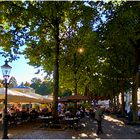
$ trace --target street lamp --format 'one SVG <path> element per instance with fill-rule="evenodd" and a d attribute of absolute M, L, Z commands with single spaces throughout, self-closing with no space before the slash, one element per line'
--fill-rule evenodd
<path fill-rule="evenodd" d="M 8 61 L 6 60 L 4 65 L 2 66 L 1 67 L 4 80 L 5 92 L 4 106 L 3 115 L 3 137 L 1 138 L 6 139 L 8 139 L 7 133 L 8 131 L 7 127 L 8 128 L 7 112 L 7 93 L 8 85 L 8 81 L 10 74 L 10 70 L 11 72 L 12 67 L 8 65 Z"/>
<path fill-rule="evenodd" d="M 78 48 L 78 52 L 81 54 L 85 53 L 84 52 L 84 48 L 80 47 L 82 48 Z"/>

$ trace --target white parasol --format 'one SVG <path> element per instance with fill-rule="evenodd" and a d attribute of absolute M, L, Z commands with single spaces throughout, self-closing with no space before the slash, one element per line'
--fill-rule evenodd
<path fill-rule="evenodd" d="M 38 98 L 28 95 L 27 95 L 24 93 L 16 91 L 9 89 L 8 88 L 7 95 L 8 102 L 21 103 L 37 102 L 38 102 Z M 5 98 L 5 88 L 0 88 L 0 101 L 4 100 Z"/>

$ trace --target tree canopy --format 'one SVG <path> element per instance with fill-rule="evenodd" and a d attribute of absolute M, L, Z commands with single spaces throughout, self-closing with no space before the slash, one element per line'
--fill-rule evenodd
<path fill-rule="evenodd" d="M 78 93 L 87 94 L 91 96 L 95 94 L 113 97 L 117 95 L 121 91 L 126 91 L 131 88 L 133 93 L 133 103 L 136 102 L 136 94 L 138 86 L 138 70 L 140 63 L 140 34 L 139 30 L 140 24 L 140 2 L 123 2 L 125 1 L 117 2 L 106 2 L 100 1 L 96 2 L 90 1 L 85 2 L 83 1 L 55 1 L 51 2 L 41 1 L 26 1 L 24 2 L 16 1 L 8 2 L 0 2 L 0 9 L 1 13 L 0 18 L 1 23 L 0 26 L 0 46 L 2 46 L 3 50 L 9 52 L 4 55 L 17 59 L 12 54 L 18 54 L 23 53 L 30 60 L 30 64 L 36 67 L 42 66 L 46 74 L 53 75 L 54 93 L 55 101 L 57 104 L 57 99 L 59 91 L 59 86 L 63 89 L 69 89 L 76 94 Z M 82 53 L 77 52 L 79 49 L 83 49 Z M 21 49 L 24 45 L 25 49 Z M 136 111 L 136 107 L 132 109 Z M 55 105 L 56 110 L 56 104 Z"/>

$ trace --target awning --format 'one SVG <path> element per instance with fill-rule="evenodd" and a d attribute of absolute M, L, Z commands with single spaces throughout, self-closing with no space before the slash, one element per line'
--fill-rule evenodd
<path fill-rule="evenodd" d="M 16 86 L 18 87 L 11 88 L 11 90 L 16 91 L 23 91 L 21 92 L 27 96 L 30 96 L 39 100 L 36 101 L 39 103 L 51 103 L 52 101 L 53 100 L 46 98 L 48 97 L 43 97 L 42 95 L 35 93 L 34 89 L 31 88 L 26 86 Z"/>
<path fill-rule="evenodd" d="M 9 89 L 7 91 L 7 99 L 8 103 L 12 102 L 17 103 L 24 103 L 35 102 L 39 102 L 39 99 L 35 97 L 28 95 L 27 95 L 24 93 L 16 91 Z M 0 88 L 0 101 L 3 101 L 5 98 L 5 88 Z"/>

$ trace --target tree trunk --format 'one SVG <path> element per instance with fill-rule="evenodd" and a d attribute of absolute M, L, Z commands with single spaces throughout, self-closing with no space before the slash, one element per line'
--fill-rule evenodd
<path fill-rule="evenodd" d="M 77 76 L 76 78 L 77 70 L 77 60 L 76 51 L 74 54 L 74 94 L 77 95 Z"/>
<path fill-rule="evenodd" d="M 115 107 L 115 97 L 113 97 L 112 102 L 112 107 Z"/>
<path fill-rule="evenodd" d="M 88 96 L 89 91 L 88 84 L 85 86 L 85 89 L 84 96 Z"/>
<path fill-rule="evenodd" d="M 77 79 L 75 77 L 75 81 L 74 90 L 74 95 L 77 95 Z"/>
<path fill-rule="evenodd" d="M 120 106 L 119 99 L 119 95 L 116 96 L 117 104 L 118 109 Z"/>
<path fill-rule="evenodd" d="M 139 71 L 140 57 L 139 58 L 140 50 L 140 39 L 137 40 L 137 42 L 133 42 L 130 38 L 130 43 L 131 43 L 133 47 L 134 45 L 135 50 L 134 55 L 135 59 L 134 57 L 135 62 L 134 63 L 133 75 L 132 79 L 133 78 L 132 94 L 132 110 L 133 120 L 134 124 L 138 119 L 138 115 L 137 114 L 138 110 L 137 101 L 137 96 L 138 84 L 139 78 L 138 80 L 139 76 Z"/>
<path fill-rule="evenodd" d="M 55 21 L 55 39 L 56 43 L 55 50 L 55 57 L 54 72 L 54 76 L 53 74 L 54 82 L 53 97 L 53 101 L 52 112 L 54 120 L 54 122 L 56 122 L 57 124 L 58 120 L 58 114 L 57 110 L 58 106 L 58 101 L 59 85 L 59 48 L 60 44 L 59 39 L 59 21 L 57 18 Z"/>
<path fill-rule="evenodd" d="M 113 98 L 111 98 L 109 103 L 109 107 L 111 107 L 112 109 L 113 105 Z"/>
<path fill-rule="evenodd" d="M 116 96 L 114 96 L 113 101 L 114 106 L 116 109 Z"/>
<path fill-rule="evenodd" d="M 138 72 L 133 76 L 133 80 L 132 93 L 132 105 L 133 119 L 134 124 L 138 119 L 137 110 L 138 112 L 137 101 L 137 97 L 138 83 Z"/>
<path fill-rule="evenodd" d="M 138 119 L 138 115 L 137 114 L 138 110 L 137 101 L 137 94 L 138 86 L 138 82 L 139 78 L 138 80 L 139 74 L 139 67 L 140 59 L 139 55 L 140 51 L 139 47 L 140 43 L 140 40 L 138 40 L 138 44 L 133 46 L 135 46 L 135 62 L 134 66 L 133 79 L 132 94 L 132 105 L 133 119 L 134 124 Z"/>
<path fill-rule="evenodd" d="M 125 81 L 121 80 L 120 82 L 121 90 L 120 88 L 121 98 L 121 114 L 124 115 L 125 113 L 125 107 L 124 94 L 124 87 Z"/>
<path fill-rule="evenodd" d="M 122 89 L 121 94 L 121 112 L 123 116 L 125 113 L 125 106 L 124 95 L 124 91 Z"/>

